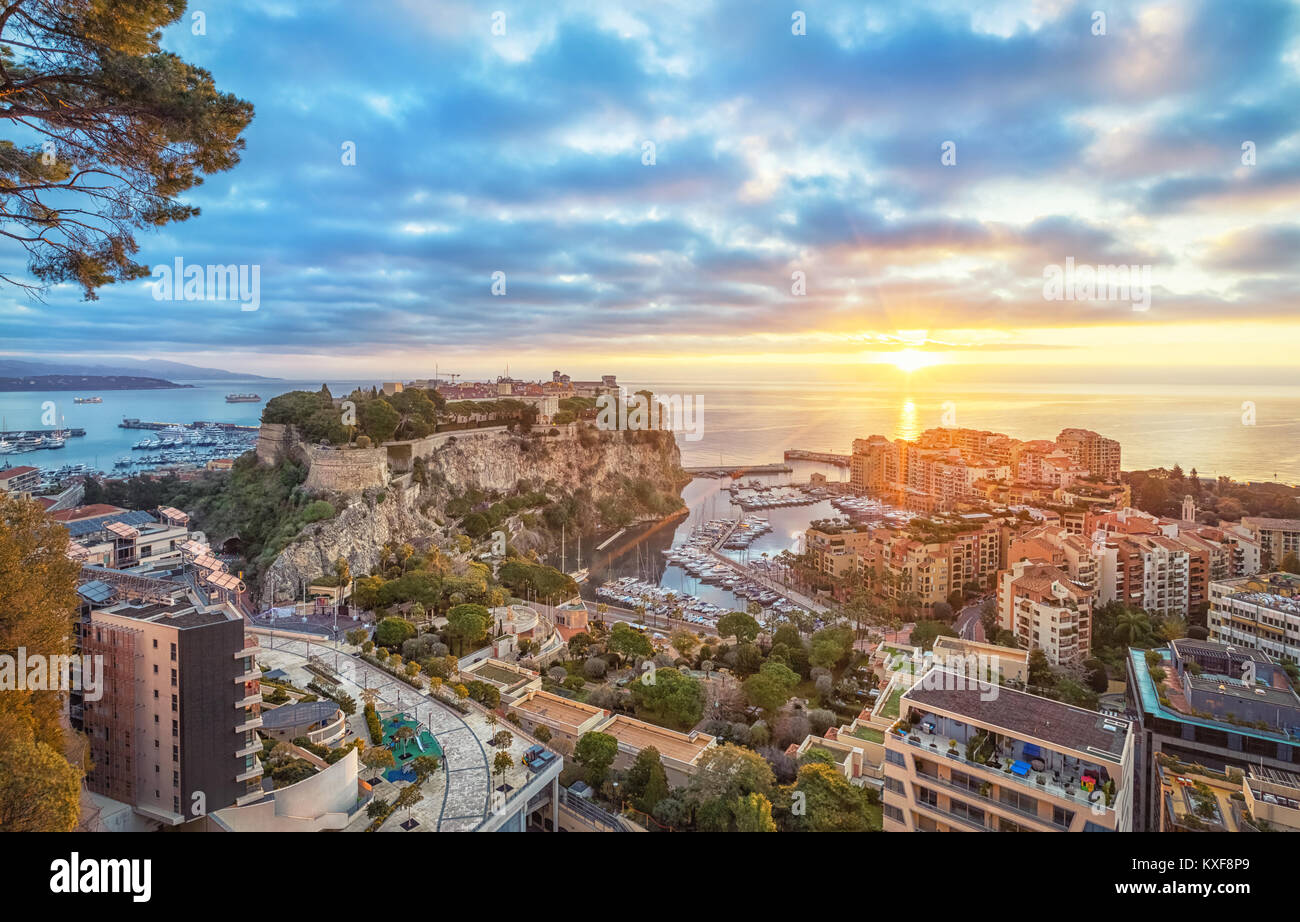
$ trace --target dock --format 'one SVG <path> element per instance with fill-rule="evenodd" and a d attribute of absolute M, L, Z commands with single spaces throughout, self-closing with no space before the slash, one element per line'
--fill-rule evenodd
<path fill-rule="evenodd" d="M 842 467 L 849 467 L 851 462 L 851 456 L 824 452 L 820 452 L 800 449 L 788 449 L 784 451 L 784 460 L 791 460 L 810 461 L 824 463 Z"/>
<path fill-rule="evenodd" d="M 260 427 L 220 422 L 198 421 L 190 423 L 145 421 L 134 418 L 124 418 L 122 422 L 118 424 L 118 428 L 157 431 L 173 426 L 188 429 L 199 429 L 210 426 L 230 431 L 255 432 L 259 431 Z"/>
<path fill-rule="evenodd" d="M 726 477 L 738 478 L 743 476 L 750 475 L 780 473 L 792 473 L 794 468 L 782 463 L 767 464 L 724 466 L 684 467 L 683 471 L 694 476 L 713 477 L 717 478 Z"/>
<path fill-rule="evenodd" d="M 83 428 L 33 428 L 17 430 L 0 430 L 0 437 L 5 439 L 42 436 L 84 437 L 87 431 Z"/>

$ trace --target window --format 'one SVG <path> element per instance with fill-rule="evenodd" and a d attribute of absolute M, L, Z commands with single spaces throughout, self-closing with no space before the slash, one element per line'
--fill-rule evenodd
<path fill-rule="evenodd" d="M 905 784 L 900 780 L 886 775 L 885 780 L 885 786 L 887 790 L 894 794 L 905 795 Z"/>
<path fill-rule="evenodd" d="M 924 787 L 918 786 L 917 791 L 917 801 L 932 807 L 937 807 L 938 803 L 937 795 L 934 791 Z"/>
<path fill-rule="evenodd" d="M 170 643 L 170 657 L 172 661 L 175 661 L 177 657 L 177 649 L 175 643 Z"/>
<path fill-rule="evenodd" d="M 883 817 L 899 823 L 904 823 L 904 815 L 902 809 L 888 804 L 883 804 Z"/>
<path fill-rule="evenodd" d="M 1069 827 L 1074 819 L 1075 812 L 1058 806 L 1053 809 L 1053 823 L 1059 826 L 1065 827 Z"/>
<path fill-rule="evenodd" d="M 901 766 L 905 766 L 905 759 L 902 753 L 897 752 L 893 750 L 887 749 L 885 753 L 886 761 L 890 764 Z"/>

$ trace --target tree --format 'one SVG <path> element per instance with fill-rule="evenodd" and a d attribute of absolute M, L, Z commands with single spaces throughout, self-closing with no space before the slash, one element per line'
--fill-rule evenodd
<path fill-rule="evenodd" d="M 624 658 L 638 656 L 649 657 L 654 655 L 654 649 L 648 638 L 642 633 L 623 622 L 617 622 L 611 629 L 607 643 L 608 649 Z"/>
<path fill-rule="evenodd" d="M 853 785 L 834 766 L 820 762 L 810 762 L 800 767 L 796 783 L 790 788 L 782 790 L 783 798 L 791 805 L 787 824 L 792 831 L 827 832 L 865 832 L 873 828 L 868 796 L 864 790 Z"/>
<path fill-rule="evenodd" d="M 1293 551 L 1289 551 L 1283 557 L 1279 567 L 1282 571 L 1294 574 L 1300 574 L 1300 557 Z"/>
<path fill-rule="evenodd" d="M 772 805 L 766 796 L 755 792 L 738 798 L 733 807 L 733 812 L 736 829 L 740 832 L 777 832 L 777 827 L 772 815 Z"/>
<path fill-rule="evenodd" d="M 493 760 L 493 768 L 494 774 L 503 776 L 514 764 L 514 760 L 509 752 L 503 750 L 496 753 Z"/>
<path fill-rule="evenodd" d="M 9 0 L 0 13 L 0 115 L 19 128 L 29 143 L 0 142 L 0 233 L 26 249 L 32 274 L 45 286 L 68 281 L 80 286 L 86 299 L 94 301 L 99 286 L 149 276 L 150 268 L 135 261 L 135 230 L 188 220 L 200 211 L 180 198 L 203 180 L 203 175 L 225 171 L 237 164 L 244 143 L 240 135 L 253 117 L 253 105 L 216 89 L 209 73 L 159 49 L 162 28 L 181 19 L 186 5 L 175 0 L 117 0 L 113 2 Z"/>
<path fill-rule="evenodd" d="M 771 793 L 774 783 L 773 772 L 766 760 L 758 753 L 728 743 L 705 750 L 698 763 L 698 769 L 689 786 L 690 797 L 697 802 L 720 800 L 730 805 L 738 798 L 756 792 L 766 796 Z"/>
<path fill-rule="evenodd" d="M 389 617 L 383 619 L 376 628 L 375 635 L 375 642 L 386 647 L 391 647 L 399 645 L 406 640 L 415 636 L 416 632 L 414 625 L 404 619 L 396 617 Z"/>
<path fill-rule="evenodd" d="M 597 790 L 605 779 L 618 753 L 618 743 L 616 738 L 611 735 L 594 731 L 589 731 L 580 737 L 574 749 L 574 761 L 583 767 L 587 784 Z"/>
<path fill-rule="evenodd" d="M 70 764 L 62 754 L 48 743 L 37 740 L 30 730 L 20 736 L 6 736 L 0 744 L 0 832 L 53 831 L 71 831 L 78 821 L 82 772 Z M 5 692 L 6 697 L 16 692 Z"/>
<path fill-rule="evenodd" d="M 745 680 L 742 687 L 745 695 L 750 704 L 772 715 L 784 705 L 801 677 L 782 663 L 770 660 L 762 666 L 759 672 Z"/>
<path fill-rule="evenodd" d="M 721 637 L 734 636 L 738 643 L 745 643 L 752 642 L 757 636 L 760 630 L 760 625 L 752 616 L 744 612 L 732 611 L 720 617 L 717 622 L 717 631 Z"/>
<path fill-rule="evenodd" d="M 447 613 L 448 623 L 447 630 L 448 636 L 456 640 L 458 651 L 463 654 L 467 643 L 473 650 L 484 637 L 490 620 L 490 614 L 484 606 L 470 603 L 464 603 L 453 607 Z"/>
<path fill-rule="evenodd" d="M 668 796 L 670 792 L 665 771 L 662 764 L 658 750 L 651 745 L 640 751 L 627 773 L 624 784 L 625 794 L 635 808 L 646 813 L 651 813 L 657 803 Z"/>
<path fill-rule="evenodd" d="M 684 629 L 679 629 L 672 632 L 669 639 L 672 646 L 681 656 L 689 658 L 699 644 L 699 637 L 692 632 Z"/>
<path fill-rule="evenodd" d="M 383 746 L 371 746 L 364 751 L 361 756 L 361 760 L 369 769 L 379 772 L 386 769 L 395 767 L 395 761 L 392 752 Z"/>
<path fill-rule="evenodd" d="M 689 729 L 700 720 L 703 712 L 704 696 L 702 687 L 699 681 L 683 674 L 675 668 L 662 668 L 630 684 L 630 691 L 638 716 L 660 724 L 681 730 Z"/>
<path fill-rule="evenodd" d="M 28 500 L 0 494 L 0 651 L 12 657 L 21 649 L 48 657 L 67 655 L 77 603 L 76 583 L 80 567 L 66 556 L 69 536 L 63 525 L 47 518 L 41 506 Z M 11 688 L 0 692 L 0 829 L 69 831 L 76 822 L 81 772 L 63 756 L 67 742 L 61 727 L 62 697 L 58 690 L 27 691 Z"/>

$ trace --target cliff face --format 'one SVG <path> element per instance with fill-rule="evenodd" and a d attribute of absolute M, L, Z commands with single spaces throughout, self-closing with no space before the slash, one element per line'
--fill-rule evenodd
<path fill-rule="evenodd" d="M 463 435 L 445 435 L 427 457 L 427 484 L 422 487 L 411 482 L 411 474 L 394 475 L 378 499 L 377 491 L 367 490 L 331 520 L 311 525 L 277 557 L 262 579 L 261 596 L 264 605 L 300 597 L 305 582 L 331 570 L 337 557 L 347 559 L 354 575 L 366 574 L 378 561 L 381 547 L 387 542 L 420 543 L 445 533 L 437 523 L 449 497 L 473 489 L 511 494 L 523 480 L 534 488 L 567 493 L 586 488 L 596 503 L 622 493 L 627 478 L 650 481 L 657 490 L 676 494 L 681 487 L 680 454 L 675 441 L 667 433 L 585 433 L 585 438 L 567 427 L 560 435 L 521 439 L 499 431 L 485 432 L 469 430 Z M 583 524 L 594 529 L 609 524 L 596 521 Z"/>

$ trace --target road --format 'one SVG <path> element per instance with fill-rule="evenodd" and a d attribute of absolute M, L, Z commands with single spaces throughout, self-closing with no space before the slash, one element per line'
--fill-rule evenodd
<path fill-rule="evenodd" d="M 957 613 L 954 623 L 954 628 L 963 639 L 982 642 L 986 639 L 980 615 L 980 609 L 985 599 L 980 598 L 966 605 Z"/>

